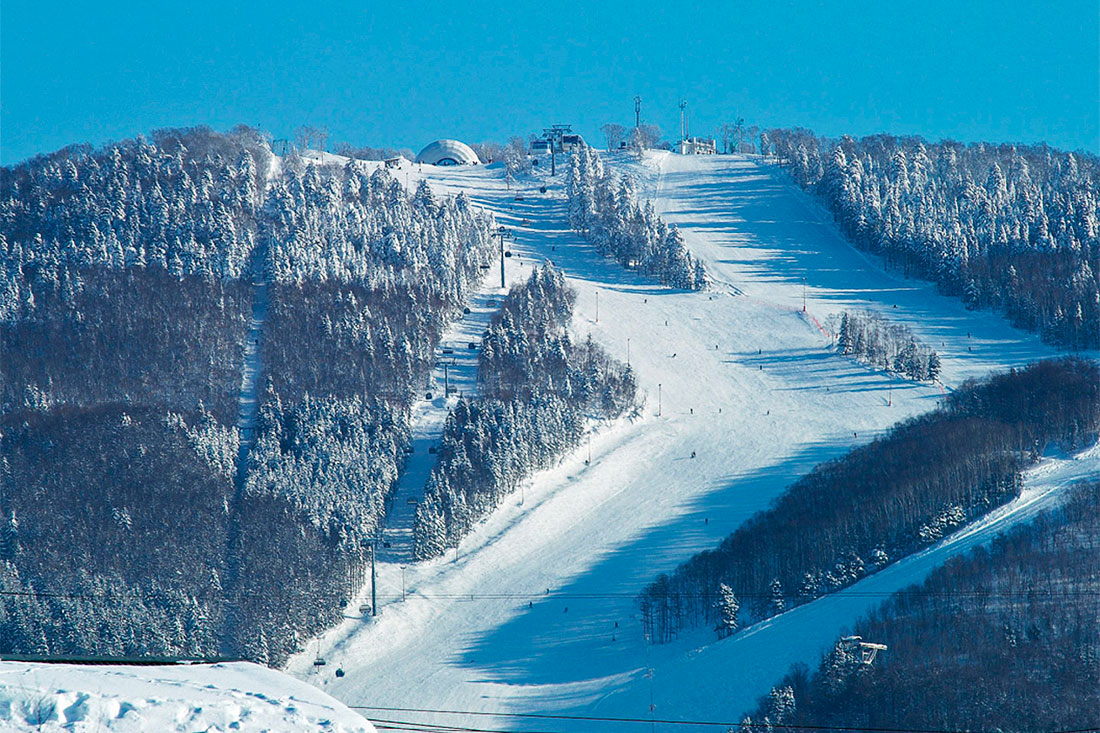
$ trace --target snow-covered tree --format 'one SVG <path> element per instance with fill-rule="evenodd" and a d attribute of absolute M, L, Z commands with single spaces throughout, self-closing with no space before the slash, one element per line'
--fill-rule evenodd
<path fill-rule="evenodd" d="M 724 638 L 735 632 L 739 627 L 738 614 L 740 609 L 740 605 L 731 588 L 722 582 L 718 587 L 718 598 L 715 605 L 718 618 L 715 630 L 720 638 Z"/>

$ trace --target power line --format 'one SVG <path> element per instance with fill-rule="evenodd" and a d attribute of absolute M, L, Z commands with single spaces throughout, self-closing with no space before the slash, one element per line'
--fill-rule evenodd
<path fill-rule="evenodd" d="M 475 728 L 456 725 L 432 724 L 434 723 L 381 719 L 374 719 L 370 721 L 377 729 L 415 731 L 425 733 L 502 733 L 497 729 Z M 541 731 L 521 729 L 508 731 L 508 733 L 559 733 L 554 731 Z"/>
<path fill-rule="evenodd" d="M 849 597 L 915 597 L 1026 598 L 1057 597 L 1100 596 L 1100 589 L 1037 589 L 1017 591 L 955 590 L 936 591 L 914 590 L 880 591 L 851 591 L 848 586 L 825 594 L 805 598 L 809 602 L 842 593 Z M 499 593 L 433 593 L 427 596 L 411 589 L 406 595 L 415 595 L 428 600 L 528 600 L 552 598 L 571 599 L 628 599 L 642 597 L 645 592 L 569 592 L 563 591 Z M 118 601 L 181 597 L 198 599 L 221 598 L 212 594 L 196 594 L 183 590 L 177 591 L 157 590 L 144 593 L 103 592 L 99 593 L 25 590 L 21 591 L 0 591 L 0 597 L 55 598 L 77 600 L 113 600 Z M 668 598 L 687 598 L 710 599 L 717 598 L 717 592 L 674 593 L 648 596 L 655 599 Z M 772 593 L 737 593 L 737 598 L 773 598 Z M 254 598 L 268 598 L 265 592 L 236 593 L 231 597 Z M 785 594 L 785 598 L 796 600 L 804 597 L 795 594 Z"/>
<path fill-rule="evenodd" d="M 471 711 L 354 705 L 348 705 L 351 709 L 387 712 L 406 712 L 441 715 L 458 715 L 503 718 L 536 719 L 602 723 L 637 724 L 655 723 L 664 725 L 746 727 L 757 729 L 842 731 L 858 731 L 862 733 L 964 733 L 963 729 L 848 726 L 809 724 L 745 723 L 740 722 L 662 719 L 557 714 L 543 713 L 515 713 L 484 711 Z M 1093 733 L 1100 730 L 1096 728 L 1064 729 L 1050 731 L 1047 733 Z M 440 725 L 432 730 L 482 731 L 482 729 Z M 967 729 L 965 733 L 993 733 Z M 394 723 L 400 721 L 380 721 Z M 429 726 L 437 724 L 422 723 Z"/>
<path fill-rule="evenodd" d="M 846 591 L 845 587 L 822 595 L 804 597 L 809 601 L 842 593 L 850 597 L 917 596 L 958 597 L 1015 597 L 1100 595 L 1100 589 L 1004 591 L 960 591 L 956 590 L 946 591 Z M 523 593 L 466 593 L 421 595 L 421 598 L 453 600 L 522 600 L 553 597 L 557 598 L 580 599 L 631 598 L 642 596 L 643 592 L 599 593 L 561 592 L 552 591 L 548 593 L 543 592 Z M 666 597 L 693 598 L 718 598 L 717 592 L 673 593 L 652 596 L 656 598 Z M 737 598 L 773 598 L 773 593 L 761 592 L 757 593 L 737 593 Z M 783 594 L 786 599 L 802 598 L 796 594 Z"/>

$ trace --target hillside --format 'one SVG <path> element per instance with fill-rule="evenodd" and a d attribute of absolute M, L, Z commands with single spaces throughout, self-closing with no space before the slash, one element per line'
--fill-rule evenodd
<path fill-rule="evenodd" d="M 516 231 L 508 277 L 515 282 L 536 262 L 550 258 L 578 292 L 572 328 L 632 367 L 645 402 L 640 418 L 602 428 L 585 447 L 536 477 L 478 526 L 444 559 L 415 565 L 383 564 L 378 569 L 380 617 L 348 619 L 320 639 L 321 649 L 349 672 L 341 680 L 313 670 L 306 655 L 293 658 L 287 668 L 354 705 L 475 711 L 560 712 L 649 718 L 651 696 L 660 717 L 723 720 L 754 703 L 795 660 L 811 661 L 861 611 L 953 555 L 1055 502 L 1068 480 L 1098 470 L 1098 454 L 1047 458 L 1024 474 L 1022 498 L 910 559 L 844 591 L 782 615 L 719 645 L 711 632 L 647 650 L 633 598 L 646 582 L 727 535 L 813 466 L 866 441 L 897 421 L 932 409 L 945 392 L 962 381 L 1057 353 L 990 312 L 967 310 L 963 302 L 886 270 L 843 240 L 826 216 L 773 169 L 747 157 L 695 158 L 655 153 L 641 166 L 621 156 L 603 156 L 606 167 L 636 176 L 636 189 L 669 224 L 676 224 L 690 253 L 704 265 L 712 284 L 703 293 L 669 289 L 610 260 L 573 232 L 559 184 L 537 176 L 510 190 L 500 168 L 411 170 L 445 193 L 464 192 Z M 899 379 L 839 355 L 823 323 L 845 310 L 871 311 L 906 327 L 942 358 L 941 384 Z M 487 720 L 461 716 L 416 718 L 476 727 Z M 733 681 L 719 669 L 737 669 Z"/>
<path fill-rule="evenodd" d="M 436 199 L 427 188 L 413 193 L 378 166 L 316 165 L 298 156 L 276 159 L 259 133 L 244 127 L 225 135 L 199 128 L 164 131 L 97 150 L 77 146 L 0 171 L 6 196 L 0 203 L 0 264 L 5 274 L 0 302 L 0 439 L 3 489 L 0 506 L 5 531 L 0 651 L 41 654 L 237 656 L 278 664 L 311 634 L 334 622 L 363 577 L 367 539 L 375 533 L 404 458 L 411 402 L 430 371 L 435 344 L 480 281 L 491 250 L 488 219 L 463 197 Z"/>
<path fill-rule="evenodd" d="M 862 727 L 933 728 L 1019 731 L 1084 729 L 1095 725 L 1100 702 L 1100 628 L 1097 624 L 1096 585 L 1100 570 L 1096 548 L 1100 535 L 1100 483 L 1072 486 L 1062 506 L 935 570 L 922 584 L 902 590 L 853 626 L 855 635 L 888 646 L 871 666 L 860 663 L 841 643 L 812 671 L 799 667 L 776 685 L 776 691 L 747 720 L 794 727 L 824 725 Z M 936 664 L 928 664 L 929 649 L 937 650 Z"/>
<path fill-rule="evenodd" d="M 502 166 L 439 168 L 402 163 L 393 170 L 336 156 L 275 156 L 245 129 L 229 134 L 171 130 L 102 150 L 71 150 L 2 171 L 13 196 L 3 202 L 4 309 L 3 432 L 1 651 L 42 653 L 238 655 L 273 664 L 384 720 L 384 708 L 468 711 L 449 722 L 477 728 L 478 712 L 542 712 L 721 720 L 749 707 L 795 662 L 812 662 L 861 612 L 960 553 L 1060 503 L 1067 485 L 1100 469 L 1088 390 L 1055 388 L 1095 376 L 1095 353 L 1057 367 L 1023 367 L 1058 352 L 1003 320 L 853 247 L 825 210 L 775 165 L 752 156 L 584 155 L 556 180 L 536 170 L 514 180 Z M 855 469 L 896 454 L 924 456 L 955 481 L 942 495 L 912 470 L 895 499 L 904 513 L 876 512 L 855 547 L 846 534 L 877 488 L 864 485 L 862 504 L 796 508 L 842 529 L 800 536 L 784 557 L 784 585 L 812 570 L 819 582 L 790 610 L 763 601 L 778 571 L 761 559 L 740 633 L 718 642 L 709 624 L 656 630 L 635 601 L 642 588 L 734 531 L 847 453 Z M 1018 401 L 1049 410 L 989 412 L 987 375 L 1011 369 L 1028 384 Z M 820 550 L 833 559 L 859 554 L 859 572 L 837 574 L 814 559 Z M 949 425 L 928 456 L 917 449 L 938 419 Z M 972 456 L 958 442 L 989 433 Z M 492 237 L 499 222 L 513 233 L 506 246 Z M 56 340 L 62 356 L 39 359 Z"/>

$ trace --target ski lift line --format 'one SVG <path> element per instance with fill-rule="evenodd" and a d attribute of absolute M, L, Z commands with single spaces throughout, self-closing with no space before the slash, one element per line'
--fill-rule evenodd
<path fill-rule="evenodd" d="M 351 709 L 386 712 L 403 712 L 442 715 L 456 715 L 501 718 L 512 718 L 628 724 L 649 724 L 721 727 L 788 730 L 852 731 L 866 733 L 964 733 L 964 729 L 938 728 L 914 728 L 898 727 L 810 724 L 747 723 L 723 721 L 706 721 L 687 719 L 660 719 L 539 713 L 512 713 L 506 712 L 371 706 L 359 705 L 347 705 Z M 417 725 L 436 726 L 427 730 L 484 731 L 482 729 L 426 723 Z M 1100 727 L 1071 729 L 1055 729 L 1045 733 L 1092 733 L 1100 731 Z M 965 733 L 994 733 L 990 731 L 965 729 Z M 398 724 L 401 721 L 379 721 Z"/>

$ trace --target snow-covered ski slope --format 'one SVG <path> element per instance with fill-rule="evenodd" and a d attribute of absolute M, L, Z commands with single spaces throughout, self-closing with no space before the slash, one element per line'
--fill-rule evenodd
<path fill-rule="evenodd" d="M 102 666 L 0 662 L 0 729 L 7 731 L 68 731 L 72 733 L 206 731 L 277 731 L 308 730 L 335 733 L 374 733 L 375 728 L 362 717 L 333 698 L 275 670 L 249 663 L 157 666 Z"/>
<path fill-rule="evenodd" d="M 939 296 L 932 286 L 889 273 L 837 237 L 827 217 L 765 165 L 742 157 L 687 157 L 659 153 L 640 165 L 612 156 L 607 162 L 640 177 L 639 187 L 684 234 L 687 245 L 706 265 L 716 285 L 703 294 L 669 290 L 599 257 L 590 246 L 568 231 L 558 183 L 540 195 L 538 178 L 509 191 L 499 167 L 413 170 L 444 192 L 463 191 L 518 231 L 508 279 L 526 276 L 533 261 L 552 258 L 578 291 L 575 331 L 594 338 L 635 369 L 646 403 L 641 418 L 608 426 L 591 441 L 592 463 L 585 466 L 585 448 L 538 476 L 468 536 L 457 553 L 427 564 L 379 567 L 379 618 L 347 620 L 320 640 L 331 667 L 316 672 L 307 653 L 291 660 L 289 670 L 353 706 L 579 714 L 649 718 L 651 699 L 658 718 L 734 720 L 795 661 L 811 662 L 859 613 L 920 578 L 938 563 L 1051 503 L 1073 477 L 1097 474 L 1100 458 L 1095 450 L 1077 458 L 1053 459 L 1029 473 L 1026 497 L 957 536 L 834 597 L 818 600 L 719 643 L 703 631 L 667 645 L 646 647 L 633 601 L 646 582 L 724 537 L 816 463 L 834 457 L 903 418 L 932 409 L 942 387 L 895 379 L 833 354 L 822 325 L 829 314 L 852 307 L 873 309 L 903 323 L 942 354 L 944 385 L 1055 353 L 1033 336 L 1014 330 L 994 314 L 967 311 L 958 300 Z M 371 719 L 426 720 L 486 729 L 531 726 L 531 721 L 366 710 Z M 539 721 L 539 730 L 592 730 L 592 722 Z M 330 671 L 338 664 L 348 675 L 337 680 Z"/>

